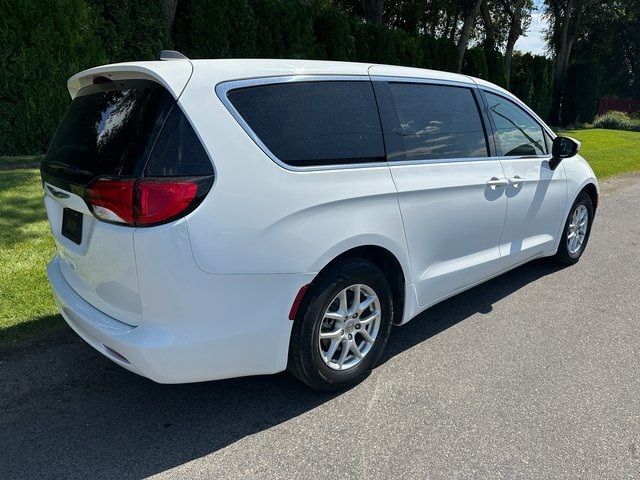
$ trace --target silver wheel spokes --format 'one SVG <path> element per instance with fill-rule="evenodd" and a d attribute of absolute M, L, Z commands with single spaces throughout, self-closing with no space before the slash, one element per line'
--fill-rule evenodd
<path fill-rule="evenodd" d="M 320 329 L 318 342 L 321 358 L 331 368 L 337 370 L 344 370 L 357 366 L 369 352 L 374 344 L 378 334 L 381 318 L 380 302 L 372 288 L 362 284 L 357 284 L 348 287 L 341 291 L 332 301 L 325 312 Z"/>
<path fill-rule="evenodd" d="M 572 214 L 567 234 L 567 246 L 569 253 L 574 254 L 580 250 L 584 242 L 586 235 L 588 224 L 588 209 L 583 205 L 579 205 Z"/>

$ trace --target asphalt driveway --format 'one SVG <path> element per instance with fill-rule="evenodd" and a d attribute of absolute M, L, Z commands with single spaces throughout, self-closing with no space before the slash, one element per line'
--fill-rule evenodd
<path fill-rule="evenodd" d="M 285 374 L 179 386 L 158 385 L 115 366 L 88 347 L 68 329 L 30 342 L 0 350 L 0 478 L 140 478 L 154 475 L 170 478 L 447 478 L 640 478 L 640 176 L 606 182 L 588 251 L 578 265 L 562 269 L 541 261 L 529 264 L 434 307 L 404 327 L 394 328 L 383 363 L 360 385 L 339 395 L 323 395 L 310 391 Z"/>

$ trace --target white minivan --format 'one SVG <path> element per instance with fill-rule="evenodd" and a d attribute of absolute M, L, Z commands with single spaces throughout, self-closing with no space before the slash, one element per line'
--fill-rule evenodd
<path fill-rule="evenodd" d="M 485 81 L 458 74 L 385 65 L 293 60 L 191 60 L 169 51 L 158 61 L 114 64 L 86 70 L 71 77 L 67 85 L 73 100 L 51 142 L 42 170 L 46 209 L 58 252 L 46 269 L 63 318 L 83 339 L 117 364 L 160 383 L 181 383 L 288 371 L 312 387 L 325 390 L 344 388 L 362 379 L 380 358 L 392 326 L 404 324 L 435 303 L 533 259 L 547 256 L 567 265 L 576 262 L 585 250 L 598 201 L 598 182 L 574 140 L 556 136 L 533 111 L 507 91 Z"/>

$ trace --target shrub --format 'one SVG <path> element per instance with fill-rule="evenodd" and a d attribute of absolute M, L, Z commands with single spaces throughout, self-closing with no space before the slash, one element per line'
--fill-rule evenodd
<path fill-rule="evenodd" d="M 356 49 L 356 56 L 357 60 L 365 62 L 389 64 L 397 64 L 396 54 L 393 34 L 391 30 L 382 25 L 368 24 L 360 22 L 355 25 L 355 30 L 354 34 Z"/>
<path fill-rule="evenodd" d="M 486 60 L 488 75 L 487 80 L 504 88 L 506 88 L 505 61 L 504 55 L 497 50 L 485 49 L 484 52 Z"/>
<path fill-rule="evenodd" d="M 191 58 L 213 58 L 246 57 L 255 56 L 256 33 L 257 27 L 253 12 L 247 0 L 183 0 L 178 2 L 174 24 L 174 40 L 175 48 Z"/>
<path fill-rule="evenodd" d="M 315 20 L 314 26 L 315 36 L 317 40 L 317 53 L 319 58 L 335 60 L 352 60 L 355 55 L 355 46 L 348 18 L 346 14 L 336 7 L 331 5 L 327 5 L 320 9 L 319 14 Z"/>
<path fill-rule="evenodd" d="M 10 8 L 4 8 L 0 24 L 0 155 L 30 154 L 44 152 L 53 133 L 70 100 L 66 85 L 67 78 L 81 70 L 104 63 L 107 59 L 101 40 L 96 33 L 98 26 L 93 9 L 81 0 L 16 0 Z"/>
<path fill-rule="evenodd" d="M 446 71 L 453 72 L 457 71 L 458 53 L 458 49 L 456 43 L 447 38 L 440 38 L 436 40 L 438 48 L 438 56 L 436 64 L 433 68 Z"/>
<path fill-rule="evenodd" d="M 489 77 L 487 62 L 484 49 L 477 47 L 466 50 L 463 62 L 463 73 L 472 76 L 483 79 L 488 79 L 488 75 Z"/>
<path fill-rule="evenodd" d="M 542 118 L 546 118 L 549 112 L 551 101 L 553 62 L 544 56 L 527 54 L 515 54 L 513 58 L 512 65 L 511 80 L 510 91 L 528 105 Z"/>
<path fill-rule="evenodd" d="M 98 35 L 109 62 L 152 60 L 157 59 L 159 51 L 169 46 L 167 28 L 165 18 L 162 13 L 162 5 L 160 0 L 142 0 L 132 1 L 110 0 L 88 0 L 97 17 L 96 22 Z"/>
<path fill-rule="evenodd" d="M 640 120 L 633 118 L 624 112 L 616 111 L 609 111 L 595 118 L 592 124 L 593 128 L 599 128 L 621 130 L 640 131 Z"/>
<path fill-rule="evenodd" d="M 533 93 L 529 105 L 542 119 L 547 118 L 551 107 L 553 80 L 553 70 L 554 68 L 552 60 L 540 55 L 532 56 L 532 75 Z"/>
<path fill-rule="evenodd" d="M 604 75 L 604 70 L 601 65 L 590 62 L 581 62 L 572 64 L 568 69 L 567 77 L 564 83 L 561 113 L 561 117 L 563 125 L 581 122 L 589 122 L 594 118 L 600 93 L 600 88 Z"/>

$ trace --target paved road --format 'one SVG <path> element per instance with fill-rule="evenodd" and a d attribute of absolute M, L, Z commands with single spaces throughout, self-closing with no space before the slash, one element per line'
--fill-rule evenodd
<path fill-rule="evenodd" d="M 640 176 L 606 183 L 591 242 L 580 264 L 562 270 L 541 261 L 527 265 L 434 307 L 405 327 L 394 329 L 384 361 L 365 382 L 345 393 L 327 396 L 311 392 L 285 374 L 179 386 L 160 386 L 112 365 L 66 330 L 33 343 L 0 351 L 0 477 L 5 478 L 138 478 L 156 475 L 161 478 L 428 478 L 640 478 Z"/>

